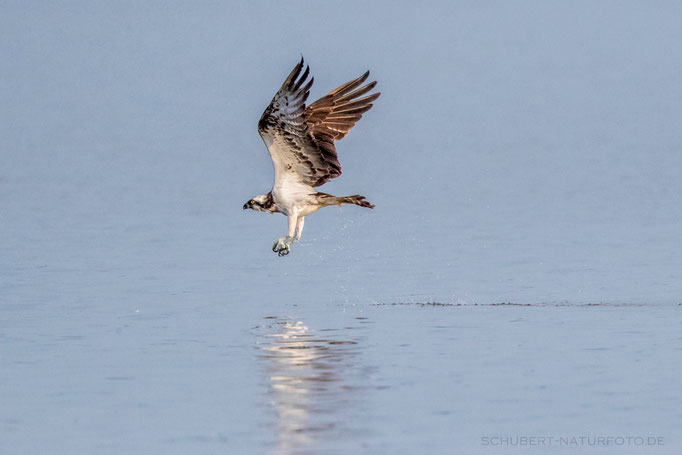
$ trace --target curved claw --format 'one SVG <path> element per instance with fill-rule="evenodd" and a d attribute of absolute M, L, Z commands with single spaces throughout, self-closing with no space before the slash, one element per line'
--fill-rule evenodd
<path fill-rule="evenodd" d="M 276 253 L 281 257 L 289 254 L 290 250 L 290 245 L 292 242 L 289 237 L 285 237 L 279 239 L 273 244 L 272 251 Z"/>

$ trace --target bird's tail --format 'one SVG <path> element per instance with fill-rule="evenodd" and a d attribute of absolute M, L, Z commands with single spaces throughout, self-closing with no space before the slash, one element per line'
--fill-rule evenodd
<path fill-rule="evenodd" d="M 323 193 L 318 193 L 324 201 L 325 205 L 332 205 L 351 204 L 372 209 L 376 206 L 368 201 L 366 201 L 364 196 L 358 195 L 353 195 L 349 196 L 339 197 L 334 196 Z"/>

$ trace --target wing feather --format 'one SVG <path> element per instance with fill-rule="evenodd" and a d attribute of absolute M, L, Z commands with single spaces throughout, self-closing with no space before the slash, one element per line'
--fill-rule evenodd
<path fill-rule="evenodd" d="M 261 117 L 258 124 L 258 130 L 268 149 L 275 169 L 275 186 L 278 181 L 293 179 L 305 185 L 317 187 L 342 174 L 334 142 L 343 138 L 381 94 L 377 93 L 362 97 L 376 86 L 376 81 L 361 86 L 369 76 L 369 72 L 334 89 L 315 102 L 306 107 L 305 103 L 314 80 L 312 76 L 308 81 L 310 70 L 301 57 L 300 62 L 293 68 Z"/>

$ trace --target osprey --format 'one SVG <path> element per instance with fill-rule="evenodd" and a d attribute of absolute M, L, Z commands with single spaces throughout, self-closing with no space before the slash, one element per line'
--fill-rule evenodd
<path fill-rule="evenodd" d="M 346 204 L 353 204 L 361 207 L 374 208 L 363 196 L 357 195 L 338 197 L 314 190 L 328 181 L 341 175 L 341 167 L 338 160 L 334 142 L 343 138 L 381 94 L 377 92 L 366 96 L 376 85 L 376 81 L 362 85 L 369 76 L 369 72 L 338 87 L 308 106 L 304 105 L 315 78 L 307 81 L 310 71 L 302 57 L 300 62 L 295 66 L 260 118 L 257 128 L 268 150 L 274 166 L 274 185 L 268 194 L 254 196 L 242 208 L 269 213 L 281 213 L 288 217 L 288 234 L 275 242 L 271 249 L 280 256 L 288 255 L 292 242 L 300 240 L 304 224 L 304 217 L 326 206 Z"/>

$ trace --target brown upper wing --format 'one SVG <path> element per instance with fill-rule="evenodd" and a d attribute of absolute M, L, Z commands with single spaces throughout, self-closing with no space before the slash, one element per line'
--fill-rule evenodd
<path fill-rule="evenodd" d="M 373 106 L 372 102 L 380 96 L 379 92 L 364 96 L 376 86 L 376 80 L 361 86 L 367 79 L 369 75 L 369 70 L 361 76 L 338 87 L 308 106 L 305 110 L 304 115 L 305 121 L 308 127 L 308 132 L 315 142 L 326 161 L 333 164 L 339 173 L 331 176 L 315 186 L 323 184 L 331 178 L 339 177 L 341 170 L 334 142 L 342 139 L 362 116 L 366 112 Z"/>

